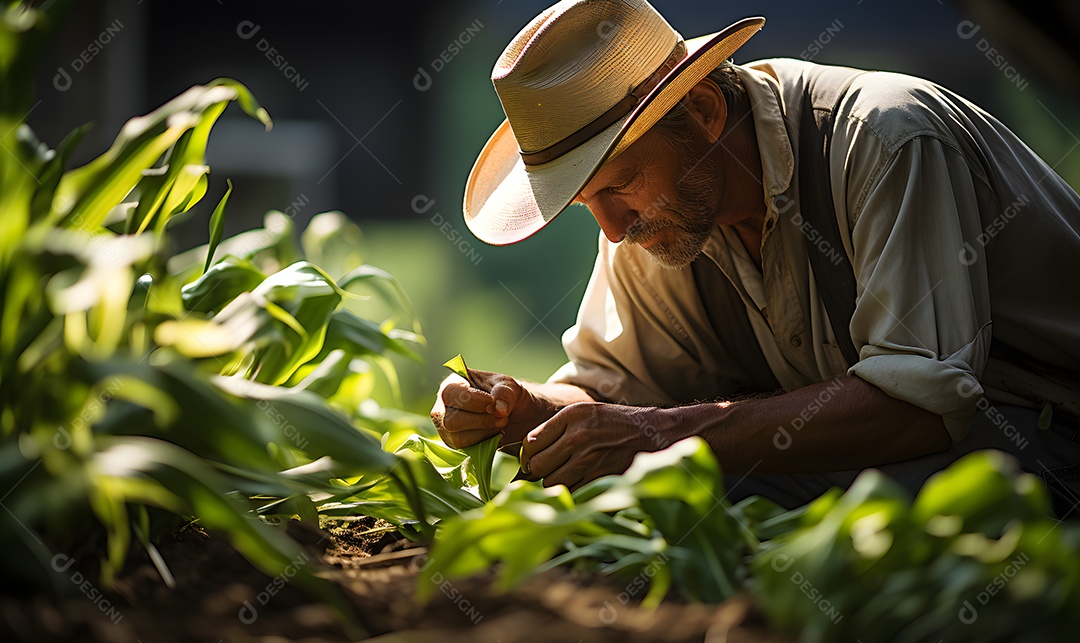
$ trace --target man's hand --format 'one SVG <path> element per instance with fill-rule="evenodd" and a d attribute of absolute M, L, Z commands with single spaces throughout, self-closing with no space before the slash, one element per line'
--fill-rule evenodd
<path fill-rule="evenodd" d="M 534 480 L 542 478 L 545 486 L 564 484 L 572 490 L 604 475 L 624 473 L 638 452 L 661 450 L 673 442 L 666 409 L 599 403 L 579 403 L 565 407 L 546 422 L 529 432 L 522 445 L 521 460 L 523 470 Z"/>
<path fill-rule="evenodd" d="M 431 412 L 431 418 L 444 442 L 453 448 L 465 448 L 502 433 L 501 445 L 506 446 L 521 442 L 529 431 L 553 415 L 557 409 L 550 401 L 534 394 L 514 378 L 498 373 L 469 369 L 469 374 L 476 386 L 472 386 L 458 375 L 451 375 L 444 380 Z"/>
<path fill-rule="evenodd" d="M 668 408 L 627 406 L 586 401 L 582 389 L 560 388 L 561 410 L 527 429 L 521 452 L 522 470 L 534 480 L 542 479 L 546 486 L 564 484 L 573 490 L 603 475 L 624 473 L 637 453 L 661 450 L 691 435 L 700 435 L 712 448 L 724 472 L 811 473 L 857 469 L 910 459 L 949 448 L 949 437 L 940 416 L 891 397 L 859 377 L 849 377 L 822 382 L 766 399 L 697 404 Z M 806 419 L 807 409 L 816 409 Z"/>

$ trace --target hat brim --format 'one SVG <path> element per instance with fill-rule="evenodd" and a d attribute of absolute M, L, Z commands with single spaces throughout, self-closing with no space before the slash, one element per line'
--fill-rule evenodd
<path fill-rule="evenodd" d="M 521 158 L 519 148 L 508 121 L 504 121 L 485 145 L 472 169 L 466 186 L 463 208 L 466 225 L 478 239 L 492 245 L 507 245 L 523 240 L 540 230 L 570 205 L 606 161 L 610 160 L 626 149 L 680 101 L 691 89 L 751 38 L 765 23 L 764 17 L 742 19 L 722 31 L 686 41 L 687 55 L 631 113 L 564 155 L 546 164 L 526 167 Z"/>

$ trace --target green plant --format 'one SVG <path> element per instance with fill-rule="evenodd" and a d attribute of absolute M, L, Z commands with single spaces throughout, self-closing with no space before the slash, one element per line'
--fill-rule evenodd
<path fill-rule="evenodd" d="M 805 641 L 872 640 L 1052 640 L 1080 625 L 1074 606 L 1080 602 L 1080 532 L 1075 524 L 1061 524 L 1049 517 L 1049 501 L 1036 477 L 1018 473 L 1013 462 L 998 452 L 970 454 L 930 480 L 912 503 L 895 483 L 874 471 L 861 476 L 846 494 L 830 493 L 811 504 L 796 528 L 764 544 L 752 563 L 755 591 L 773 623 L 786 630 L 801 632 Z"/>
<path fill-rule="evenodd" d="M 627 583 L 620 596 L 634 598 L 649 588 L 642 605 L 655 607 L 670 589 L 691 600 L 716 603 L 741 591 L 751 591 L 774 625 L 807 641 L 888 640 L 1046 640 L 1080 625 L 1074 606 L 1080 601 L 1080 528 L 1051 519 L 1048 500 L 1036 477 L 1019 473 L 1009 459 L 995 451 L 971 454 L 930 480 L 912 503 L 900 487 L 876 471 L 865 472 L 845 494 L 836 489 L 805 507 L 788 512 L 757 496 L 733 506 L 723 500 L 722 478 L 707 444 L 694 437 L 661 452 L 639 455 L 624 476 L 601 478 L 571 494 L 564 488 L 542 489 L 531 483 L 513 482 L 489 504 L 444 521 L 420 580 L 419 593 L 425 597 L 435 589 L 434 578 L 461 578 L 495 567 L 499 569 L 499 586 L 509 590 L 540 571 L 571 562 L 606 575 L 617 575 Z"/>
<path fill-rule="evenodd" d="M 718 465 L 705 442 L 692 438 L 661 452 L 639 455 L 625 475 L 601 478 L 571 494 L 563 486 L 547 490 L 526 481 L 512 482 L 489 504 L 444 522 L 419 586 L 421 597 L 432 591 L 434 584 L 428 581 L 437 574 L 450 579 L 471 575 L 501 563 L 500 586 L 507 590 L 539 571 L 576 560 L 591 566 L 601 563 L 605 573 L 635 577 L 647 570 L 653 584 L 647 604 L 656 605 L 673 584 L 686 594 L 699 600 L 718 602 L 734 594 L 740 586 L 740 564 L 753 539 L 740 525 L 740 517 L 718 501 L 723 494 Z"/>
<path fill-rule="evenodd" d="M 418 360 L 413 347 L 423 341 L 400 288 L 389 275 L 370 266 L 348 265 L 336 279 L 302 258 L 286 215 L 269 212 L 266 227 L 221 241 L 227 191 L 210 220 L 210 244 L 180 256 L 169 256 L 169 223 L 199 202 L 208 190 L 205 144 L 215 121 L 232 101 L 270 128 L 270 118 L 242 84 L 223 78 L 192 88 L 150 114 L 128 122 L 108 152 L 78 169 L 64 168 L 85 127 L 77 129 L 54 151 L 36 140 L 22 120 L 29 102 L 28 81 L 36 52 L 56 14 L 20 7 L 4 7 L 0 16 L 1 122 L 7 154 L 0 158 L 0 295 L 3 306 L 0 351 L 0 485 L 5 491 L 0 519 L 0 555 L 8 580 L 65 590 L 52 563 L 98 533 L 106 539 L 99 578 L 108 586 L 123 565 L 133 538 L 147 550 L 167 581 L 171 576 L 153 544 L 159 534 L 191 517 L 225 537 L 262 571 L 275 576 L 297 561 L 301 546 L 260 518 L 280 514 L 315 520 L 313 497 L 327 504 L 381 491 L 389 496 L 384 513 L 414 537 L 429 539 L 434 532 L 420 484 L 435 474 L 429 463 L 382 449 L 383 434 L 424 431 L 411 417 L 388 413 L 369 398 L 377 370 L 392 378 L 391 353 Z M 357 314 L 367 291 L 394 301 L 410 328 L 398 329 L 395 318 L 377 324 Z M 335 589 L 301 564 L 292 581 L 346 611 Z M 312 230 L 349 237 L 355 227 L 338 213 L 317 216 Z"/>

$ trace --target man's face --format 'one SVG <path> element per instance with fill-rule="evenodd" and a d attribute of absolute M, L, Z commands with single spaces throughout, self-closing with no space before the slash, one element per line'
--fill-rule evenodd
<path fill-rule="evenodd" d="M 609 240 L 642 245 L 661 266 L 678 270 L 689 265 L 700 253 L 717 222 L 718 200 L 716 162 L 707 155 L 708 146 L 703 137 L 692 136 L 689 142 L 674 142 L 653 128 L 616 158 L 605 165 L 580 193 L 577 200 L 589 208 Z"/>

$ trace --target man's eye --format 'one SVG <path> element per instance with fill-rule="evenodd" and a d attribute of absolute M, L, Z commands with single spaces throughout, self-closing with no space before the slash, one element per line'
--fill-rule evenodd
<path fill-rule="evenodd" d="M 640 175 L 641 174 L 636 174 L 628 180 L 619 186 L 614 186 L 607 189 L 612 192 L 624 193 L 630 190 L 636 182 Z"/>

